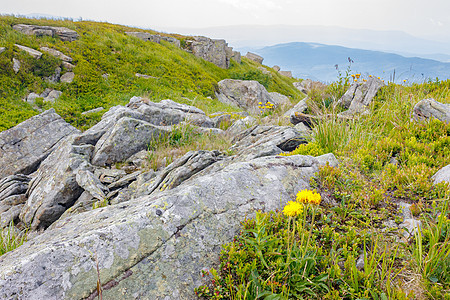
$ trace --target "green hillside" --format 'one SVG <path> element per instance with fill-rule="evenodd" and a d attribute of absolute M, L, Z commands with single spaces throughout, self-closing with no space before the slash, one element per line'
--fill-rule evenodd
<path fill-rule="evenodd" d="M 54 108 L 67 121 L 79 128 L 84 129 L 93 125 L 110 106 L 127 103 L 132 96 L 144 96 L 154 101 L 168 99 L 197 106 L 207 112 L 237 110 L 221 103 L 214 99 L 214 94 L 218 81 L 227 78 L 262 79 L 269 91 L 275 91 L 289 96 L 292 102 L 297 102 L 303 95 L 291 85 L 294 79 L 288 79 L 271 70 L 271 76 L 263 74 L 257 68 L 257 64 L 244 58 L 240 65 L 233 61 L 229 69 L 222 69 L 167 42 L 155 43 L 128 36 L 123 32 L 130 31 L 154 32 L 117 25 L 85 21 L 78 22 L 54 20 L 37 20 L 4 16 L 0 16 L 0 47 L 6 47 L 6 51 L 0 54 L 0 130 L 5 130 L 38 113 L 38 111 L 22 100 L 31 92 L 41 93 L 46 88 L 53 88 L 63 92 L 62 96 L 52 105 L 48 103 L 41 104 L 43 109 Z M 45 52 L 40 59 L 35 59 L 13 45 L 18 44 L 35 49 L 45 46 L 56 49 L 73 58 L 75 78 L 71 84 L 61 83 L 53 84 L 41 79 L 53 74 L 60 61 Z M 66 27 L 77 31 L 80 36 L 78 40 L 71 42 L 64 42 L 57 38 L 29 36 L 11 29 L 14 24 L 27 24 Z M 106 110 L 86 117 L 80 113 L 101 106 Z M 22 67 L 18 73 L 13 72 L 12 58 L 20 59 Z M 136 72 L 156 77 L 147 79 L 135 77 Z M 185 36 L 173 36 L 181 40 L 182 46 Z M 107 79 L 101 76 L 108 73 Z"/>

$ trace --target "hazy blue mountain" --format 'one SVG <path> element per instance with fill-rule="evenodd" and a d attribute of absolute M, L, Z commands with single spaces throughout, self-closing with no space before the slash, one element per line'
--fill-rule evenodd
<path fill-rule="evenodd" d="M 399 82 L 404 79 L 409 81 L 420 82 L 432 78 L 446 79 L 450 77 L 450 63 L 446 63 L 434 60 L 415 57 L 405 57 L 397 54 L 375 51 L 357 49 L 313 43 L 295 42 L 266 47 L 253 51 L 264 57 L 264 64 L 269 66 L 278 65 L 284 70 L 292 70 L 294 77 L 305 78 L 309 78 L 328 82 L 336 80 L 338 74 L 336 68 L 336 64 L 344 74 L 349 64 L 348 58 L 350 57 L 353 62 L 351 66 L 352 73 L 359 73 L 381 77 L 386 80 L 393 80 L 395 75 L 395 81 Z"/>

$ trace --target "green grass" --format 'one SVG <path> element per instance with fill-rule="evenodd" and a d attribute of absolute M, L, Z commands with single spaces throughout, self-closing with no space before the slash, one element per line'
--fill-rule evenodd
<path fill-rule="evenodd" d="M 44 103 L 43 110 L 52 107 L 66 120 L 80 129 L 86 129 L 99 120 L 100 115 L 82 116 L 81 112 L 101 106 L 107 109 L 112 106 L 126 104 L 132 96 L 144 96 L 154 101 L 169 99 L 196 106 L 208 113 L 219 111 L 236 111 L 237 109 L 219 102 L 214 98 L 218 81 L 227 78 L 247 76 L 245 74 L 258 74 L 257 64 L 244 58 L 242 64 L 232 61 L 230 69 L 222 69 L 164 41 L 159 44 L 144 41 L 125 35 L 124 31 L 144 31 L 139 29 L 105 23 L 81 21 L 35 20 L 0 15 L 0 45 L 8 49 L 0 55 L 0 130 L 5 130 L 39 112 L 21 100 L 30 92 L 41 92 L 48 87 L 63 91 L 63 96 L 54 104 Z M 56 65 L 53 57 L 45 54 L 41 60 L 33 59 L 14 47 L 15 43 L 38 49 L 43 46 L 54 48 L 72 57 L 76 66 L 74 70 L 75 78 L 72 84 L 52 84 L 41 80 L 42 75 L 48 76 Z M 57 38 L 28 36 L 14 31 L 11 26 L 19 23 L 62 26 L 75 30 L 80 34 L 80 38 L 73 42 L 63 42 Z M 280 92 L 289 96 L 294 103 L 302 98 L 302 94 L 292 86 L 293 79 L 286 78 L 273 71 L 270 75 L 256 77 L 272 91 Z M 13 73 L 11 61 L 14 56 L 24 62 L 18 74 Z M 147 74 L 156 78 L 146 79 L 136 77 L 135 73 Z M 106 80 L 102 74 L 110 74 Z M 181 40 L 187 37 L 176 36 Z"/>

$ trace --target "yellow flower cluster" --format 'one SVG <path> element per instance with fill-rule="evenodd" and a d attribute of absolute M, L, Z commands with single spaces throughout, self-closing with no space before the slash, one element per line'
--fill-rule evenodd
<path fill-rule="evenodd" d="M 258 102 L 258 107 L 260 110 L 261 108 L 261 113 L 263 112 L 262 110 L 264 109 L 274 109 L 274 104 L 269 101 L 268 101 L 264 104 L 264 106 L 262 102 Z"/>
<path fill-rule="evenodd" d="M 314 191 L 306 190 L 307 189 L 300 191 L 297 194 L 296 201 L 300 203 L 309 203 L 317 205 L 319 205 L 321 201 L 321 195 L 318 193 Z"/>
<path fill-rule="evenodd" d="M 303 206 L 299 203 L 295 201 L 289 201 L 283 210 L 284 215 L 292 217 L 302 214 L 303 210 Z"/>

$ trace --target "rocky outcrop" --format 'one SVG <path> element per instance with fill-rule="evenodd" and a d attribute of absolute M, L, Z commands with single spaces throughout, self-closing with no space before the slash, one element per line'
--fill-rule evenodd
<path fill-rule="evenodd" d="M 256 115 L 260 110 L 258 107 L 260 102 L 264 104 L 273 100 L 263 85 L 256 81 L 248 80 L 244 80 L 224 79 L 218 83 L 219 89 L 219 93 L 216 95 L 219 101 L 236 106 Z"/>
<path fill-rule="evenodd" d="M 42 55 L 42 53 L 41 52 L 36 50 L 22 45 L 16 44 L 15 45 L 16 47 L 23 51 L 24 51 L 31 56 L 37 59 L 39 59 Z"/>
<path fill-rule="evenodd" d="M 69 62 L 69 63 L 73 61 L 74 60 L 70 57 L 59 51 L 58 50 L 47 47 L 40 47 L 40 50 L 46 52 L 55 57 L 62 60 L 62 61 Z"/>
<path fill-rule="evenodd" d="M 435 101 L 432 97 L 428 99 L 425 99 L 420 101 L 414 106 L 412 114 L 415 120 L 420 120 L 432 118 L 432 117 L 446 123 L 450 123 L 450 104 L 446 104 Z"/>
<path fill-rule="evenodd" d="M 327 88 L 325 87 L 327 86 L 323 83 L 318 81 L 314 81 L 310 79 L 306 79 L 300 82 L 295 82 L 293 83 L 294 87 L 295 87 L 303 93 L 306 94 L 313 90 L 319 90 Z"/>
<path fill-rule="evenodd" d="M 181 47 L 181 42 L 177 38 L 165 36 L 161 36 L 161 40 L 163 40 L 174 45 L 179 48 Z"/>
<path fill-rule="evenodd" d="M 432 176 L 433 184 L 438 184 L 444 182 L 450 183 L 450 164 L 441 169 L 435 174 Z"/>
<path fill-rule="evenodd" d="M 231 241 L 240 228 L 240 222 L 258 210 L 267 211 L 277 209 L 293 198 L 297 191 L 309 187 L 309 180 L 318 169 L 319 160 L 309 156 L 291 156 L 287 157 L 264 157 L 228 165 L 219 171 L 185 181 L 175 188 L 124 203 L 93 210 L 66 218 L 54 224 L 51 229 L 34 238 L 21 247 L 0 257 L 0 298 L 10 299 L 19 294 L 26 299 L 69 299 L 89 297 L 97 288 L 97 274 L 93 257 L 99 258 L 100 281 L 104 284 L 103 294 L 104 298 L 125 299 L 133 298 L 150 299 L 195 299 L 193 289 L 203 283 L 200 271 L 214 266 L 223 243 Z"/>
<path fill-rule="evenodd" d="M 288 97 L 279 93 L 275 92 L 270 92 L 269 94 L 271 99 L 272 99 L 271 103 L 273 103 L 277 106 L 284 107 L 288 107 L 292 105 L 291 102 Z"/>
<path fill-rule="evenodd" d="M 27 191 L 28 187 L 28 183 L 31 178 L 25 175 L 19 174 L 15 175 L 8 176 L 0 180 L 0 229 L 8 226 L 11 222 L 16 223 L 18 222 L 20 212 L 26 200 L 25 192 Z"/>
<path fill-rule="evenodd" d="M 57 37 L 64 41 L 68 41 L 70 42 L 78 39 L 80 37 L 76 31 L 63 27 L 43 26 L 33 25 L 21 24 L 13 25 L 13 29 L 22 33 L 29 35 L 34 35 L 39 37 L 42 36 L 46 36 Z"/>
<path fill-rule="evenodd" d="M 281 70 L 280 66 L 276 65 L 275 65 L 271 68 L 277 72 L 279 72 Z"/>
<path fill-rule="evenodd" d="M 194 55 L 212 63 L 220 67 L 225 69 L 229 67 L 231 57 L 233 56 L 233 52 L 231 47 L 229 47 L 225 40 L 216 40 L 205 37 L 199 37 L 195 37 L 191 40 L 187 40 L 186 43 L 187 50 L 193 53 Z"/>
<path fill-rule="evenodd" d="M 78 130 L 66 122 L 52 109 L 51 109 L 39 115 L 33 117 L 8 130 L 0 132 L 0 178 L 20 173 L 23 174 L 29 174 L 35 171 L 39 165 L 49 154 L 58 142 L 68 135 L 78 132 Z"/>
<path fill-rule="evenodd" d="M 144 41 L 149 41 L 157 43 L 160 43 L 161 37 L 160 35 L 152 34 L 145 32 L 125 32 L 125 34 L 138 38 Z"/>
<path fill-rule="evenodd" d="M 241 64 L 241 53 L 237 51 L 233 51 L 232 53 L 232 57 L 230 57 L 234 60 L 239 64 Z"/>
<path fill-rule="evenodd" d="M 279 71 L 279 75 L 280 74 L 289 78 L 290 78 L 294 77 L 292 75 L 292 71 Z"/>
<path fill-rule="evenodd" d="M 307 102 L 307 97 L 305 97 L 305 98 L 299 101 L 294 107 L 289 110 L 285 112 L 284 116 L 288 117 L 292 119 L 293 117 L 297 113 L 303 113 L 308 109 Z"/>
<path fill-rule="evenodd" d="M 259 55 L 256 54 L 251 52 L 246 52 L 248 53 L 244 56 L 247 58 L 260 64 L 262 64 L 262 63 L 264 59 L 264 58 Z"/>
<path fill-rule="evenodd" d="M 361 82 L 353 83 L 343 96 L 338 100 L 338 104 L 348 109 L 349 110 L 341 114 L 345 115 L 351 115 L 356 113 L 360 113 L 366 111 L 372 100 L 381 88 L 385 86 L 383 81 L 375 77 L 371 77 L 367 82 Z"/>

